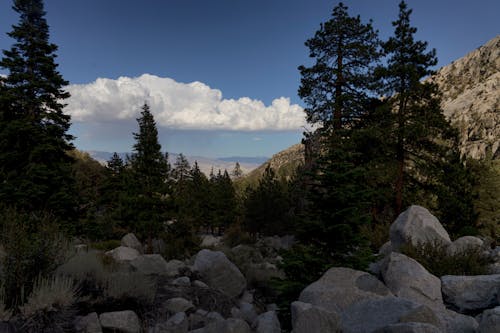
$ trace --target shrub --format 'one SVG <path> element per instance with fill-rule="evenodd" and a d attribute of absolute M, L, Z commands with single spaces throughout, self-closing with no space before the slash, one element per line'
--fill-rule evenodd
<path fill-rule="evenodd" d="M 95 249 L 97 250 L 108 251 L 120 246 L 121 245 L 121 241 L 119 240 L 105 240 L 107 241 L 103 241 L 92 243 L 91 242 L 90 247 Z"/>
<path fill-rule="evenodd" d="M 24 320 L 22 327 L 23 332 L 64 332 L 70 327 L 76 312 L 71 308 L 77 299 L 77 290 L 71 278 L 56 275 L 48 278 L 38 277 L 34 284 L 32 292 L 24 305 L 19 308 L 21 315 Z"/>
<path fill-rule="evenodd" d="M 449 253 L 448 246 L 436 241 L 427 243 L 420 243 L 416 246 L 409 242 L 400 249 L 402 253 L 414 259 L 424 266 L 429 272 L 436 276 L 440 277 L 446 275 L 482 275 L 488 273 L 488 266 L 490 259 L 481 248 L 471 248 L 459 253 L 453 254 Z"/>
<path fill-rule="evenodd" d="M 223 241 L 226 246 L 233 247 L 242 244 L 249 244 L 253 243 L 253 240 L 249 233 L 243 230 L 240 223 L 234 223 L 226 230 L 223 237 Z"/>
<path fill-rule="evenodd" d="M 105 292 L 104 296 L 120 302 L 125 302 L 128 300 L 135 300 L 142 305 L 151 305 L 156 294 L 156 284 L 153 279 L 143 274 L 136 272 L 115 272 L 107 276 Z"/>
<path fill-rule="evenodd" d="M 167 231 L 162 233 L 161 237 L 165 242 L 165 249 L 162 254 L 166 260 L 175 259 L 179 259 L 188 257 L 200 250 L 201 239 L 197 236 L 186 222 L 180 220 L 168 226 Z"/>
<path fill-rule="evenodd" d="M 5 253 L 3 260 L 3 274 L 2 279 L 4 287 L 6 305 L 13 308 L 26 302 L 25 296 L 29 295 L 33 288 L 33 284 L 39 275 L 48 276 L 67 256 L 69 244 L 59 231 L 56 219 L 49 214 L 25 213 L 11 208 L 0 210 L 0 224 L 3 228 L 3 232 L 0 236 L 0 241 L 4 247 Z"/>
<path fill-rule="evenodd" d="M 8 309 L 7 308 L 5 301 L 3 286 L 1 284 L 0 286 L 0 322 L 5 321 L 7 321 L 11 318 L 12 314 L 12 310 Z"/>

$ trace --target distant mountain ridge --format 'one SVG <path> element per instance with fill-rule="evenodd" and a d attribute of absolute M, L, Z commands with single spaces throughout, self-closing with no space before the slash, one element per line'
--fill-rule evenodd
<path fill-rule="evenodd" d="M 196 160 L 202 172 L 209 175 L 213 167 L 214 172 L 227 170 L 230 174 L 234 168 L 237 161 L 245 175 L 258 167 L 269 158 L 265 157 L 237 157 L 239 156 L 216 158 L 210 158 L 199 156 L 192 156 L 184 155 L 192 166 Z M 86 151 L 92 158 L 103 164 L 104 164 L 111 158 L 113 154 L 112 152 L 98 151 Z M 175 153 L 169 153 L 169 161 L 173 167 L 173 165 L 180 154 Z M 125 162 L 127 155 L 132 154 L 129 152 L 119 152 L 118 154 Z"/>

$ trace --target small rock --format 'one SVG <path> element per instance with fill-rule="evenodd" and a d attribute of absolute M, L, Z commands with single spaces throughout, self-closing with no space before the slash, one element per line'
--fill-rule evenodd
<path fill-rule="evenodd" d="M 99 318 L 96 312 L 94 312 L 82 317 L 80 317 L 75 323 L 75 331 L 79 333 L 102 333 L 102 330 Z"/>
<path fill-rule="evenodd" d="M 193 303 L 181 297 L 176 297 L 166 300 L 163 304 L 163 306 L 168 312 L 173 313 L 186 312 L 192 309 L 194 309 L 194 307 Z"/>
<path fill-rule="evenodd" d="M 139 333 L 141 330 L 139 319 L 135 312 L 128 310 L 124 311 L 121 311 L 102 313 L 99 318 L 101 325 L 104 329 L 114 330 L 119 332 L 128 333 Z"/>
<path fill-rule="evenodd" d="M 141 243 L 133 233 L 128 233 L 128 234 L 124 236 L 121 240 L 121 244 L 122 246 L 132 248 L 136 250 L 140 253 L 144 252 L 143 251 L 143 248 Z"/>
<path fill-rule="evenodd" d="M 138 251 L 132 248 L 128 247 L 121 246 L 105 253 L 107 255 L 112 257 L 115 261 L 120 262 L 129 262 L 137 258 L 140 254 Z"/>
<path fill-rule="evenodd" d="M 202 288 L 205 289 L 209 288 L 208 285 L 203 282 L 199 280 L 196 280 L 192 282 L 192 285 L 198 288 Z"/>
<path fill-rule="evenodd" d="M 88 252 L 88 245 L 86 244 L 79 244 L 74 246 L 75 250 L 75 251 L 78 255 L 78 253 L 83 253 Z"/>
<path fill-rule="evenodd" d="M 484 333 L 496 333 L 500 332 L 500 306 L 495 307 L 495 308 L 484 311 L 482 315 L 481 314 L 481 319 L 479 325 L 479 332 Z"/>
<path fill-rule="evenodd" d="M 201 237 L 202 241 L 200 247 L 205 248 L 212 248 L 217 246 L 220 245 L 221 241 L 222 241 L 222 237 L 218 237 L 211 235 L 204 235 Z"/>
<path fill-rule="evenodd" d="M 448 248 L 448 252 L 452 255 L 460 254 L 470 250 L 479 250 L 483 247 L 484 243 L 482 240 L 476 237 L 472 236 L 466 236 L 456 239 L 454 242 L 450 244 Z"/>
<path fill-rule="evenodd" d="M 254 325 L 256 333 L 281 333 L 281 326 L 278 317 L 274 311 L 269 311 L 259 315 L 255 320 Z"/>
<path fill-rule="evenodd" d="M 213 322 L 205 327 L 203 332 L 208 333 L 251 333 L 251 330 L 248 324 L 243 320 L 235 318 L 229 318 L 229 319 L 222 321 Z"/>
<path fill-rule="evenodd" d="M 171 285 L 181 286 L 185 286 L 187 287 L 191 285 L 191 283 L 189 277 L 188 277 L 185 276 L 174 279 L 171 283 L 173 284 Z"/>
<path fill-rule="evenodd" d="M 174 277 L 179 275 L 181 270 L 185 269 L 187 265 L 183 262 L 179 260 L 174 259 L 169 261 L 168 260 L 165 275 L 169 277 Z"/>
<path fill-rule="evenodd" d="M 378 329 L 373 333 L 441 333 L 442 331 L 436 327 L 432 325 L 426 323 L 414 322 L 407 323 L 398 323 L 389 325 L 380 329 Z"/>

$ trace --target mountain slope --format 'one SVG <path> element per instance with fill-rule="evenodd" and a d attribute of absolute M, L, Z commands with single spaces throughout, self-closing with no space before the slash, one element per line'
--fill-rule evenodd
<path fill-rule="evenodd" d="M 461 142 L 461 151 L 468 156 L 477 159 L 485 157 L 486 153 L 491 152 L 497 159 L 500 154 L 499 148 L 500 144 L 500 34 L 482 46 L 450 64 L 439 69 L 432 79 L 438 84 L 442 93 L 442 106 L 445 115 L 460 132 Z"/>

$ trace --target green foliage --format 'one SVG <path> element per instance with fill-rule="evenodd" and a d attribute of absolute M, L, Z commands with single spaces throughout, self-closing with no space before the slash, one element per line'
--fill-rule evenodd
<path fill-rule="evenodd" d="M 167 217 L 169 201 L 168 195 L 169 189 L 167 182 L 170 169 L 167 156 L 161 153 L 161 146 L 158 140 L 158 134 L 154 118 L 150 111 L 149 107 L 146 103 L 142 108 L 141 117 L 137 119 L 139 126 L 139 133 L 134 133 L 134 137 L 136 141 L 134 145 L 134 152 L 131 156 L 128 162 L 130 170 L 127 180 L 128 184 L 126 199 L 123 205 L 127 212 L 123 217 L 127 223 L 131 223 L 130 227 L 140 235 L 149 239 L 161 232 L 163 223 Z"/>
<path fill-rule="evenodd" d="M 474 191 L 477 195 L 474 199 L 474 206 L 479 216 L 478 217 L 477 225 L 480 231 L 483 235 L 491 237 L 500 243 L 500 196 L 497 194 L 500 193 L 500 159 L 493 159 L 492 156 L 487 156 L 484 160 L 480 161 L 470 160 L 467 162 L 473 173 L 477 176 L 477 180 L 475 184 Z"/>
<path fill-rule="evenodd" d="M 315 64 L 311 67 L 300 66 L 299 70 L 301 74 L 301 85 L 298 92 L 308 106 L 305 110 L 308 123 L 321 125 L 325 129 L 338 129 L 358 119 L 363 112 L 368 97 L 367 93 L 371 87 L 371 67 L 378 59 L 380 55 L 377 33 L 372 27 L 371 23 L 363 24 L 359 16 L 353 17 L 349 16 L 347 7 L 340 2 L 333 10 L 331 19 L 322 24 L 314 37 L 306 41 L 305 45 L 309 48 L 311 58 L 315 58 Z"/>
<path fill-rule="evenodd" d="M 223 243 L 227 246 L 231 248 L 241 244 L 250 244 L 254 242 L 254 240 L 247 231 L 243 229 L 240 223 L 234 223 L 228 227 L 225 231 L 223 238 Z"/>
<path fill-rule="evenodd" d="M 268 165 L 262 178 L 260 179 L 259 184 L 255 189 L 248 188 L 245 202 L 244 213 L 244 219 L 245 227 L 251 234 L 274 235 L 284 234 L 289 229 L 288 220 L 288 214 L 290 210 L 290 205 L 288 199 L 288 194 L 285 185 L 277 179 L 273 170 Z"/>
<path fill-rule="evenodd" d="M 290 329 L 291 317 L 290 308 L 291 303 L 297 300 L 301 292 L 306 286 L 319 279 L 322 275 L 332 264 L 329 260 L 329 258 L 324 256 L 323 249 L 310 245 L 305 246 L 298 244 L 288 251 L 282 252 L 283 262 L 278 266 L 286 273 L 287 279 L 273 279 L 271 283 L 273 289 L 276 291 L 278 302 L 280 320 L 285 326 L 282 328 Z"/>
<path fill-rule="evenodd" d="M 165 241 L 166 247 L 162 254 L 167 260 L 174 259 L 187 258 L 197 252 L 200 248 L 199 246 L 201 242 L 200 238 L 195 234 L 192 228 L 189 224 L 182 221 L 176 221 L 168 226 L 166 231 L 161 234 L 161 238 Z"/>
<path fill-rule="evenodd" d="M 63 100 L 70 96 L 61 88 L 67 84 L 58 71 L 55 61 L 57 46 L 49 42 L 49 33 L 42 0 L 16 0 L 13 8 L 20 16 L 19 22 L 8 35 L 16 41 L 11 49 L 3 51 L 4 56 L 0 61 L 0 69 L 7 71 L 7 77 L 0 77 L 0 158 L 0 203 L 12 205 L 31 211 L 50 211 L 65 221 L 75 217 L 75 197 L 71 175 L 72 158 L 65 153 L 72 148 L 70 143 L 72 136 L 67 134 L 70 124 L 70 117 L 63 113 Z M 67 229 L 71 229 L 71 224 L 66 224 Z"/>
<path fill-rule="evenodd" d="M 488 274 L 488 264 L 490 264 L 490 260 L 487 254 L 485 254 L 483 249 L 470 248 L 454 254 L 450 253 L 447 245 L 437 242 L 432 242 L 416 245 L 412 245 L 410 241 L 400 249 L 402 253 L 416 260 L 422 265 L 431 273 L 436 276 L 440 277 L 444 275 L 481 275 Z"/>
<path fill-rule="evenodd" d="M 3 231 L 0 240 L 6 254 L 2 261 L 3 271 L 2 281 L 5 292 L 5 299 L 8 306 L 14 307 L 25 302 L 25 297 L 31 293 L 35 280 L 40 276 L 48 276 L 57 266 L 61 262 L 66 259 L 68 244 L 58 231 L 58 223 L 51 215 L 44 215 L 38 216 L 33 213 L 29 214 L 12 209 L 2 209 L 0 213 L 0 225 Z"/>
<path fill-rule="evenodd" d="M 105 251 L 109 251 L 118 247 L 121 245 L 121 240 L 110 239 L 104 241 L 94 242 L 90 244 L 90 247 L 97 250 Z"/>

